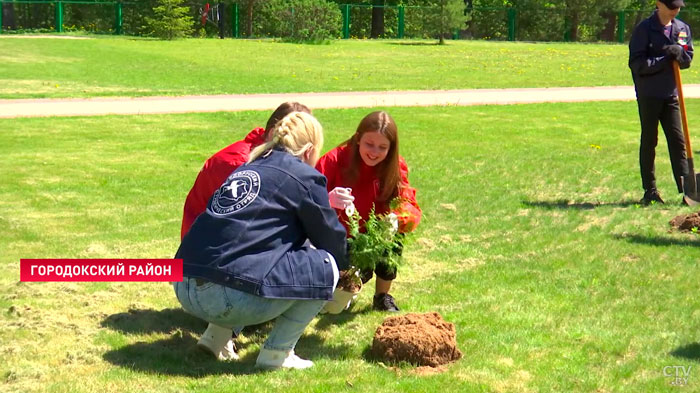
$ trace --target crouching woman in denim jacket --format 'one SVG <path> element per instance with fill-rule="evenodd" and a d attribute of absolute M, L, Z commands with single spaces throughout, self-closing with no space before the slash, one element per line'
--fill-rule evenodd
<path fill-rule="evenodd" d="M 211 327 L 218 327 L 226 332 L 214 338 L 224 344 L 230 340 L 230 331 L 276 319 L 274 326 L 260 351 L 256 365 L 265 368 L 308 368 L 313 362 L 298 357 L 294 351 L 297 342 L 306 327 L 331 297 L 338 278 L 338 271 L 348 268 L 345 231 L 329 203 L 325 177 L 314 169 L 323 143 L 322 128 L 316 119 L 307 113 L 293 112 L 279 121 L 265 143 L 252 151 L 248 163 L 236 169 L 213 195 L 205 212 L 200 215 L 184 238 L 176 254 L 184 263 L 184 281 L 175 284 L 176 297 L 186 311 L 209 322 Z"/>

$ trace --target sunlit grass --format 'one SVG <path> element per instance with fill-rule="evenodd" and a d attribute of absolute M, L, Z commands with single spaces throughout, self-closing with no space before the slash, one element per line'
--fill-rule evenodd
<path fill-rule="evenodd" d="M 194 348 L 205 323 L 182 313 L 168 283 L 19 283 L 19 258 L 169 258 L 178 246 L 182 203 L 204 159 L 266 120 L 264 112 L 0 120 L 0 196 L 0 375 L 3 391 L 100 392 L 264 391 L 319 392 L 359 390 L 376 392 L 419 391 L 569 392 L 612 391 L 646 392 L 677 391 L 662 371 L 666 365 L 692 366 L 688 389 L 697 391 L 700 354 L 697 331 L 700 318 L 697 284 L 700 240 L 697 235 L 671 232 L 667 221 L 679 214 L 691 212 L 675 193 L 663 136 L 657 149 L 658 183 L 669 204 L 644 208 L 635 203 L 641 196 L 637 163 L 638 121 L 634 102 L 467 107 L 390 108 L 401 133 L 401 150 L 411 169 L 410 178 L 424 212 L 423 222 L 406 250 L 406 262 L 392 290 L 404 312 L 438 311 L 457 327 L 458 344 L 465 357 L 442 374 L 420 377 L 405 366 L 394 371 L 365 357 L 375 329 L 386 315 L 369 310 L 372 287 L 365 288 L 352 312 L 316 319 L 298 344 L 298 353 L 317 362 L 313 369 L 302 372 L 257 373 L 252 366 L 269 326 L 246 330 L 240 342 L 242 362 L 229 364 L 213 362 Z M 326 131 L 326 151 L 347 137 L 369 109 L 315 110 Z M 688 102 L 690 124 L 700 124 L 700 101 Z"/>
<path fill-rule="evenodd" d="M 348 91 L 364 91 L 536 87 L 633 85 L 627 64 L 628 48 L 621 44 L 530 43 L 518 42 L 450 41 L 448 46 L 412 45 L 416 41 L 376 40 L 338 40 L 329 45 L 310 45 L 281 43 L 268 40 L 237 40 L 191 39 L 171 42 L 100 36 L 94 39 L 62 40 L 48 38 L 20 39 L 0 36 L 0 98 L 182 95 Z M 697 69 L 692 67 L 683 73 L 685 83 L 700 83 Z"/>

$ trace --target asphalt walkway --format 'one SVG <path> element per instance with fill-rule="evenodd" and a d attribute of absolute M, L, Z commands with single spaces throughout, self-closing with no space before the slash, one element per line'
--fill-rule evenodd
<path fill-rule="evenodd" d="M 540 88 L 423 91 L 349 92 L 227 95 L 164 97 L 64 99 L 36 99 L 0 100 L 0 118 L 64 116 L 90 116 L 116 114 L 124 115 L 226 111 L 259 110 L 273 110 L 281 103 L 287 101 L 298 101 L 314 109 L 335 108 L 448 105 L 455 106 L 524 104 L 529 103 L 603 101 L 626 101 L 635 99 L 634 87 L 630 86 L 608 87 Z M 684 97 L 689 98 L 700 98 L 700 84 L 684 85 Z"/>

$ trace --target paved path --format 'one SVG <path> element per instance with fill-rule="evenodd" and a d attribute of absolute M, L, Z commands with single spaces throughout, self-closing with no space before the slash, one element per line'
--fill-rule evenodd
<path fill-rule="evenodd" d="M 284 101 L 299 101 L 314 109 L 330 108 L 413 106 L 452 105 L 456 106 L 489 105 L 554 102 L 613 101 L 635 100 L 634 90 L 632 86 L 611 87 L 539 88 L 505 89 L 486 89 L 430 91 L 352 92 L 307 93 L 197 96 L 120 98 L 60 99 L 36 99 L 0 100 L 0 118 L 63 116 L 87 116 L 115 114 L 121 115 L 254 110 L 272 110 Z M 684 95 L 688 98 L 700 98 L 700 84 L 684 86 Z"/>

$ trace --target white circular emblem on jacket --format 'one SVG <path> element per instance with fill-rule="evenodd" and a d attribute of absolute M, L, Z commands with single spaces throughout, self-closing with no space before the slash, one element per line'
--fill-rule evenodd
<path fill-rule="evenodd" d="M 258 195 L 260 188 L 260 179 L 257 172 L 250 170 L 245 170 L 233 173 L 215 193 L 212 200 L 211 209 L 215 214 L 224 215 L 243 209 L 255 200 Z"/>

